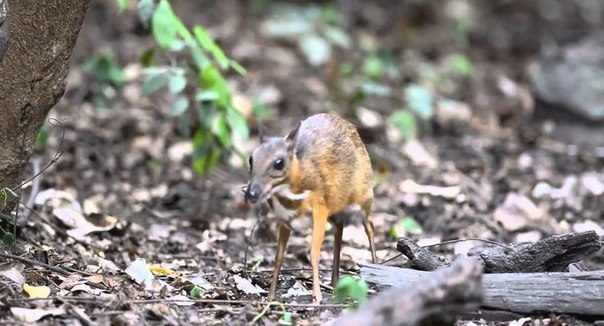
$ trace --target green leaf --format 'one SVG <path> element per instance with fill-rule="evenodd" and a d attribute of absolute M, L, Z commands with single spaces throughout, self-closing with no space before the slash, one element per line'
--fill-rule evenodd
<path fill-rule="evenodd" d="M 5 246 L 12 246 L 14 243 L 14 238 L 13 234 L 9 232 L 5 232 L 3 235 L 3 242 Z"/>
<path fill-rule="evenodd" d="M 47 125 L 43 125 L 40 130 L 38 134 L 35 142 L 35 146 L 37 149 L 41 149 L 45 147 L 47 143 L 49 137 L 49 133 Z"/>
<path fill-rule="evenodd" d="M 149 23 L 153 16 L 153 14 L 155 10 L 155 4 L 153 0 L 139 0 L 138 3 L 138 15 L 139 19 L 143 25 L 143 26 L 148 27 Z"/>
<path fill-rule="evenodd" d="M 104 84 L 112 85 L 118 87 L 122 86 L 125 81 L 125 77 L 121 68 L 115 61 L 109 53 L 104 53 L 99 56 L 92 59 L 86 61 L 83 67 L 84 71 L 93 71 L 95 74 L 98 81 Z"/>
<path fill-rule="evenodd" d="M 187 109 L 189 105 L 189 101 L 187 97 L 183 96 L 180 96 L 176 97 L 172 104 L 172 108 L 170 114 L 170 115 L 175 117 L 178 116 L 182 115 Z"/>
<path fill-rule="evenodd" d="M 422 234 L 422 229 L 420 224 L 413 218 L 409 216 L 405 216 L 400 222 L 403 227 L 408 233 L 415 234 Z"/>
<path fill-rule="evenodd" d="M 231 145 L 231 137 L 229 129 L 227 125 L 227 122 L 224 115 L 217 115 L 214 120 L 212 124 L 212 131 L 218 138 L 221 144 L 225 148 L 229 148 Z"/>
<path fill-rule="evenodd" d="M 349 276 L 344 276 L 346 277 L 343 277 L 339 280 L 338 281 L 334 290 L 334 296 L 336 300 L 340 303 L 344 303 L 349 296 L 350 288 L 354 285 L 355 279 Z"/>
<path fill-rule="evenodd" d="M 384 97 L 391 95 L 391 89 L 386 85 L 385 85 L 370 81 L 365 81 L 367 82 L 363 82 L 360 86 L 361 90 L 364 94 L 379 96 Z"/>
<path fill-rule="evenodd" d="M 187 82 L 186 77 L 182 74 L 175 74 L 170 78 L 168 86 L 169 89 L 172 94 L 177 94 L 181 92 L 185 89 Z"/>
<path fill-rule="evenodd" d="M 473 66 L 472 64 L 466 56 L 457 54 L 451 57 L 449 63 L 453 70 L 458 74 L 464 76 L 469 76 L 472 74 L 473 70 Z"/>
<path fill-rule="evenodd" d="M 168 82 L 167 74 L 163 73 L 156 73 L 158 74 L 153 74 L 144 81 L 141 87 L 141 95 L 146 96 L 158 90 L 162 87 L 166 85 Z"/>
<path fill-rule="evenodd" d="M 128 5 L 130 0 L 116 0 L 118 7 L 120 12 L 124 10 L 127 6 Z"/>
<path fill-rule="evenodd" d="M 210 36 L 205 29 L 199 26 L 195 26 L 193 29 L 193 32 L 197 40 L 202 47 L 212 55 L 222 69 L 225 69 L 229 67 L 229 60 L 221 49 Z"/>
<path fill-rule="evenodd" d="M 423 233 L 422 228 L 416 220 L 409 216 L 405 216 L 391 227 L 389 231 L 390 235 L 393 239 L 397 239 L 398 237 L 403 236 L 407 234 L 414 234 L 418 235 Z"/>
<path fill-rule="evenodd" d="M 204 155 L 203 155 L 194 160 L 193 165 L 194 169 L 201 175 L 204 176 L 215 167 L 217 163 L 220 156 L 221 151 L 213 147 L 205 151 Z"/>
<path fill-rule="evenodd" d="M 350 76 L 354 71 L 354 66 L 352 62 L 348 61 L 344 62 L 343 62 L 340 67 L 340 74 L 343 76 Z"/>
<path fill-rule="evenodd" d="M 265 36 L 272 38 L 291 38 L 300 36 L 311 31 L 313 27 L 312 21 L 309 20 L 304 17 L 295 16 L 291 17 L 282 17 L 265 20 L 261 27 L 261 33 Z"/>
<path fill-rule="evenodd" d="M 283 325 L 293 325 L 292 316 L 293 315 L 289 312 L 284 312 L 280 319 L 278 320 L 278 324 Z"/>
<path fill-rule="evenodd" d="M 431 119 L 434 113 L 433 103 L 435 95 L 429 90 L 421 86 L 413 84 L 405 88 L 404 94 L 406 102 L 410 109 L 417 115 L 422 119 L 427 120 Z"/>
<path fill-rule="evenodd" d="M 201 91 L 196 94 L 196 101 L 200 102 L 209 101 L 215 101 L 219 98 L 220 94 L 219 93 L 213 90 L 204 90 L 206 91 Z"/>
<path fill-rule="evenodd" d="M 246 69 L 237 62 L 231 59 L 229 59 L 229 64 L 231 68 L 241 75 L 245 75 L 246 73 Z"/>
<path fill-rule="evenodd" d="M 338 27 L 333 26 L 329 26 L 325 28 L 324 33 L 325 38 L 331 42 L 331 43 L 336 45 L 344 49 L 350 48 L 351 42 L 349 35 L 342 29 Z"/>
<path fill-rule="evenodd" d="M 380 77 L 384 74 L 385 70 L 385 66 L 383 62 L 379 57 L 375 56 L 371 56 L 367 58 L 366 58 L 363 63 L 363 70 L 366 75 L 371 78 L 376 79 Z"/>
<path fill-rule="evenodd" d="M 367 300 L 368 294 L 368 287 L 367 283 L 363 280 L 357 277 L 345 276 L 338 281 L 334 290 L 334 296 L 338 302 L 343 303 L 350 297 L 358 303 L 361 303 Z"/>
<path fill-rule="evenodd" d="M 229 107 L 227 110 L 226 120 L 227 119 L 229 125 L 233 131 L 233 132 L 238 134 L 244 138 L 249 138 L 249 128 L 246 121 L 244 116 L 234 107 Z"/>
<path fill-rule="evenodd" d="M 309 34 L 300 38 L 299 42 L 299 46 L 302 52 L 306 58 L 308 63 L 315 66 L 318 66 L 325 63 L 331 55 L 331 48 L 325 39 L 313 34 Z"/>
<path fill-rule="evenodd" d="M 206 68 L 207 66 L 211 66 L 211 62 L 208 57 L 204 54 L 200 47 L 196 46 L 191 46 L 189 47 L 190 51 L 190 53 L 193 59 L 193 63 L 198 72 L 203 72 Z"/>
<path fill-rule="evenodd" d="M 398 110 L 392 113 L 388 119 L 388 122 L 397 128 L 403 137 L 405 139 L 409 139 L 415 136 L 416 132 L 416 123 L 415 118 L 411 112 L 404 110 Z"/>
<path fill-rule="evenodd" d="M 143 67 L 149 67 L 155 65 L 155 53 L 154 49 L 151 48 L 146 50 L 141 54 L 140 59 L 140 63 L 141 63 Z"/>
<path fill-rule="evenodd" d="M 176 22 L 177 18 L 174 13 L 168 1 L 166 0 L 160 0 L 160 1 L 152 17 L 152 31 L 156 41 L 163 49 L 167 49 L 176 38 L 177 33 Z"/>
<path fill-rule="evenodd" d="M 227 82 L 222 76 L 215 66 L 211 65 L 207 65 L 202 73 L 202 81 L 201 88 L 206 89 L 210 89 L 218 93 L 218 97 L 216 100 L 216 105 L 220 107 L 224 107 L 228 105 L 231 101 L 230 94 L 230 89 Z"/>
<path fill-rule="evenodd" d="M 351 289 L 350 293 L 350 297 L 357 301 L 358 303 L 362 303 L 367 300 L 368 294 L 368 284 L 362 279 L 358 279 L 355 284 Z"/>
<path fill-rule="evenodd" d="M 201 299 L 203 296 L 203 292 L 201 288 L 196 285 L 190 290 L 190 297 L 196 299 Z"/>

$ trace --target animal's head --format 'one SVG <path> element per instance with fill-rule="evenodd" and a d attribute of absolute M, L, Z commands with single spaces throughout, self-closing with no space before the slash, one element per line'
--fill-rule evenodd
<path fill-rule="evenodd" d="M 260 139 L 261 143 L 252 153 L 249 158 L 249 180 L 248 185 L 244 186 L 245 200 L 251 203 L 261 202 L 271 197 L 278 188 L 276 187 L 287 183 L 290 171 L 290 166 L 293 160 L 294 150 L 297 135 L 300 124 L 298 126 L 285 137 L 267 137 L 261 134 Z"/>

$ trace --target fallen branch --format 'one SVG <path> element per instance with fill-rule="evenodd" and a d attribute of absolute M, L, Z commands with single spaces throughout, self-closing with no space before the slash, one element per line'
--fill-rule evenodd
<path fill-rule="evenodd" d="M 481 264 L 477 260 L 465 258 L 455 262 L 449 267 L 430 274 L 430 282 L 416 278 L 420 282 L 408 282 L 403 289 L 395 288 L 387 290 L 372 298 L 361 306 L 358 310 L 346 313 L 337 319 L 333 325 L 415 325 L 427 323 L 437 325 L 452 324 L 457 316 L 464 311 L 474 310 L 479 307 L 482 297 L 482 292 L 480 279 L 482 272 Z M 370 280 L 363 276 L 365 280 Z"/>
<path fill-rule="evenodd" d="M 469 255 L 480 257 L 483 263 L 485 273 L 533 272 L 557 272 L 566 270 L 569 264 L 578 262 L 602 248 L 602 242 L 597 234 L 592 231 L 559 235 L 554 235 L 533 243 L 525 243 L 507 247 L 497 246 L 490 246 L 475 250 Z M 411 266 L 417 269 L 430 271 L 451 264 L 448 260 L 433 253 L 419 246 L 410 239 L 399 238 L 396 248 L 410 259 Z"/>
<path fill-rule="evenodd" d="M 542 311 L 604 316 L 604 271 L 590 271 L 592 272 L 554 273 L 512 273 L 486 274 L 482 275 L 483 307 L 498 309 L 521 313 L 529 313 Z M 399 291 L 418 283 L 425 284 L 432 281 L 436 272 L 430 272 L 373 264 L 359 264 L 361 268 L 361 277 L 368 282 L 390 287 L 395 287 Z"/>

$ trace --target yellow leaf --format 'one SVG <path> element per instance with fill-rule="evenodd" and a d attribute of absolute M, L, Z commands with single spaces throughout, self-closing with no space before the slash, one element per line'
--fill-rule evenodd
<path fill-rule="evenodd" d="M 23 285 L 23 290 L 27 293 L 30 298 L 48 298 L 51 292 L 50 288 L 46 286 L 33 286 L 26 284 Z"/>
<path fill-rule="evenodd" d="M 148 265 L 148 267 L 152 274 L 156 276 L 162 276 L 179 275 L 178 272 L 175 271 L 158 265 Z"/>

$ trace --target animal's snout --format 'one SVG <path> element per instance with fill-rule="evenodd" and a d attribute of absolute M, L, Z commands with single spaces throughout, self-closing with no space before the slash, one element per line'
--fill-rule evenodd
<path fill-rule="evenodd" d="M 246 201 L 253 203 L 257 202 L 260 196 L 261 192 L 261 188 L 259 185 L 253 184 L 249 184 L 245 189 L 245 193 L 244 197 Z"/>

